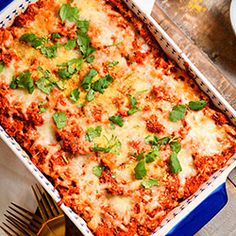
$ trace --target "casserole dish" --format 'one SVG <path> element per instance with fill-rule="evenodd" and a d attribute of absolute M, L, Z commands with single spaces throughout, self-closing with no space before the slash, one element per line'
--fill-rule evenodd
<path fill-rule="evenodd" d="M 227 174 L 234 166 L 230 161 L 228 163 L 229 167 L 222 169 L 216 173 L 221 173 L 221 178 L 218 178 L 218 174 L 214 174 L 213 179 L 216 179 L 212 182 L 210 182 L 211 178 L 204 186 L 209 186 L 207 192 L 203 186 L 200 191 L 201 195 L 197 193 L 191 197 L 188 201 L 184 202 L 180 207 L 175 209 L 171 216 L 167 217 L 163 222 L 164 226 L 160 225 L 155 234 L 160 235 L 170 235 L 179 234 L 178 231 L 179 229 L 182 235 L 184 232 L 181 226 L 184 224 L 184 229 L 187 229 L 188 222 L 190 217 L 193 218 L 194 214 L 196 215 L 202 205 L 198 204 L 202 201 L 201 200 L 209 196 L 212 198 L 218 196 L 223 192 L 218 189 L 219 185 L 225 182 L 225 178 Z M 165 52 L 171 57 L 176 60 L 181 67 L 186 69 L 194 77 L 196 72 L 199 78 L 195 78 L 202 90 L 206 90 L 207 94 L 211 97 L 214 103 L 220 107 L 224 107 L 224 112 L 228 114 L 230 119 L 233 121 L 235 120 L 235 115 L 233 110 L 218 93 L 190 62 L 187 58 L 180 50 L 163 31 L 158 25 L 154 26 L 155 22 L 154 21 L 152 25 L 152 19 L 144 15 L 132 2 L 126 1 L 129 7 L 147 24 L 154 35 L 159 41 Z M 215 213 L 215 211 L 205 215 L 206 219 L 202 219 L 202 221 L 200 225 L 195 224 L 195 227 L 190 226 L 192 231 L 188 230 L 185 234 L 192 234 Z M 40 179 L 45 180 L 43 176 L 28 160 L 25 154 L 21 158 L 25 164 L 33 166 L 30 170 L 37 173 L 37 177 L 40 181 Z M 62 208 L 67 212 L 69 211 L 69 215 L 76 224 L 76 225 L 80 227 L 84 225 L 84 221 L 78 225 L 78 221 L 75 222 L 75 220 L 80 220 L 78 216 L 73 217 L 73 212 L 62 204 Z M 187 214 L 191 207 L 195 209 L 195 213 L 193 211 L 190 216 L 185 218 Z M 51 186 L 47 181 L 42 183 L 45 186 Z M 218 203 L 218 207 L 222 207 L 224 201 Z M 20 148 L 15 143 L 16 147 L 15 151 L 20 151 Z M 55 190 L 53 188 L 50 190 L 51 194 L 55 193 Z M 86 228 L 82 228 L 83 233 L 88 232 Z M 173 224 L 179 223 L 181 221 L 173 230 Z M 5 140 L 9 138 L 6 134 L 3 138 Z M 11 19 L 11 16 L 7 15 L 6 18 Z M 14 146 L 14 141 L 10 144 Z M 58 194 L 56 200 L 59 201 Z M 200 206 L 196 209 L 196 204 Z M 224 176 L 224 182 L 221 181 Z M 191 224 L 194 222 L 191 218 Z M 171 221 L 169 217 L 173 218 Z M 20 5 L 22 9 L 23 5 Z M 179 213 L 178 210 L 182 210 Z M 172 229 L 170 232 L 170 226 Z M 185 219 L 185 223 L 183 220 Z"/>

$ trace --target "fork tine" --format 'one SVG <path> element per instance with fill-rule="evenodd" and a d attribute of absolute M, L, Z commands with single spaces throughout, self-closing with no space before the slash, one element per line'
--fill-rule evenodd
<path fill-rule="evenodd" d="M 16 204 L 12 202 L 11 201 L 12 206 L 13 204 L 14 206 L 22 211 L 32 217 L 36 220 L 38 221 L 38 223 L 42 224 L 43 222 L 42 218 L 40 218 L 40 217 L 25 209 L 20 206 L 19 206 Z"/>
<path fill-rule="evenodd" d="M 43 191 L 42 195 L 44 196 L 49 206 L 53 216 L 55 217 L 59 215 L 60 213 L 55 206 L 54 201 L 46 191 Z M 39 189 L 38 185 L 36 183 L 37 188 Z"/>
<path fill-rule="evenodd" d="M 1 226 L 0 227 L 8 236 L 13 236 L 8 230 Z"/>
<path fill-rule="evenodd" d="M 40 228 L 40 225 L 38 228 L 34 226 L 30 225 L 30 221 L 27 220 L 26 222 L 25 220 L 18 217 L 18 216 L 7 210 L 8 214 L 12 216 L 14 218 L 20 222 L 28 228 L 34 232 L 37 233 Z"/>
<path fill-rule="evenodd" d="M 13 222 L 11 221 L 12 220 L 6 219 L 7 222 L 15 228 L 21 233 L 24 235 L 26 235 L 27 232 L 26 232 Z"/>
<path fill-rule="evenodd" d="M 36 187 L 40 196 L 41 196 L 41 199 L 43 204 L 42 204 L 44 207 L 45 211 L 47 214 L 49 219 L 53 218 L 53 217 L 52 213 L 50 209 L 50 205 L 49 205 L 45 196 L 45 194 L 43 194 L 41 190 L 37 184 L 36 183 Z"/>
<path fill-rule="evenodd" d="M 4 214 L 5 216 L 6 217 L 7 217 L 9 221 L 7 221 L 16 227 L 16 228 L 22 232 L 24 232 L 29 235 L 32 236 L 37 236 L 34 232 L 29 229 L 27 225 L 25 225 L 20 221 L 17 220 L 10 216 L 8 216 Z"/>
<path fill-rule="evenodd" d="M 13 229 L 13 228 L 9 226 L 5 223 L 3 221 L 4 226 L 11 230 L 16 236 L 22 236 L 22 234 L 20 234 Z M 24 235 L 23 234 L 23 236 L 24 236 Z"/>
<path fill-rule="evenodd" d="M 37 201 L 40 213 L 44 222 L 46 222 L 48 218 L 47 219 L 47 215 L 43 206 L 40 200 L 34 187 L 32 186 L 31 185 L 34 194 Z"/>
<path fill-rule="evenodd" d="M 39 228 L 41 227 L 42 223 L 38 222 L 36 218 L 35 220 L 33 215 L 33 217 L 29 217 L 26 215 L 25 215 L 19 211 L 10 206 L 9 207 L 10 209 L 16 213 L 24 218 L 32 224 L 32 226 L 33 226 L 38 229 Z"/>

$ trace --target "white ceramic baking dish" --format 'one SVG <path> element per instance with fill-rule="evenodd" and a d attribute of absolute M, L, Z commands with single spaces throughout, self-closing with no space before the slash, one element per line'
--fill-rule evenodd
<path fill-rule="evenodd" d="M 182 202 L 180 206 L 171 211 L 156 230 L 153 235 L 158 236 L 170 235 L 173 236 L 191 236 L 210 220 L 227 202 L 227 195 L 225 185 L 227 176 L 236 165 L 236 154 L 227 163 L 227 165 L 214 174 L 208 181 L 201 186 L 197 192 L 188 199 Z M 128 6 L 148 27 L 156 39 L 168 56 L 172 58 L 180 67 L 191 73 L 193 77 L 202 90 L 210 97 L 215 106 L 227 115 L 233 124 L 236 124 L 236 112 L 227 102 L 206 78 L 193 64 L 188 58 L 153 18 L 148 16 L 139 9 L 132 0 L 123 0 Z M 28 156 L 17 143 L 15 140 L 8 136 L 8 135 L 0 125 L 0 137 L 12 150 L 16 155 L 48 192 L 56 202 L 60 202 L 60 197 L 58 193 L 42 173 L 33 165 Z M 28 5 L 37 1 L 35 0 L 19 0 L 15 1 L 11 0 L 0 1 L 0 7 L 5 8 L 0 11 L 0 27 L 5 27 L 11 24 L 15 16 L 26 9 Z M 69 208 L 62 204 L 61 208 L 68 216 L 85 236 L 93 235 L 88 228 L 84 220 L 82 219 Z"/>

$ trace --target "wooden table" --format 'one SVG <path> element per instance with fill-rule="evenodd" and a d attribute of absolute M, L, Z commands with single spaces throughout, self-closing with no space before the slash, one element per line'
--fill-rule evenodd
<path fill-rule="evenodd" d="M 236 109 L 236 38 L 231 27 L 229 15 L 230 0 L 156 0 L 152 13 L 153 18 L 161 25 L 180 47 L 190 58 L 197 66 L 200 70 L 212 83 L 221 93 L 232 106 Z M 212 220 L 202 229 L 195 236 L 235 236 L 236 234 L 236 182 L 236 169 L 230 175 L 227 182 L 227 187 L 229 199 L 227 206 Z"/>

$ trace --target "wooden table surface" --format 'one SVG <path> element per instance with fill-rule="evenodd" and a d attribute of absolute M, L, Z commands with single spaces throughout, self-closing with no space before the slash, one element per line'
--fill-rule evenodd
<path fill-rule="evenodd" d="M 191 60 L 212 83 L 235 109 L 236 107 L 236 38 L 231 27 L 229 18 L 230 0 L 156 0 L 152 13 L 153 18 L 161 25 L 180 47 L 190 58 Z M 195 236 L 236 236 L 236 169 L 230 175 L 227 182 L 227 188 L 229 200 L 225 208 L 201 230 Z"/>

